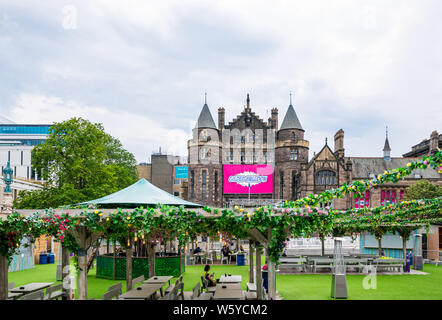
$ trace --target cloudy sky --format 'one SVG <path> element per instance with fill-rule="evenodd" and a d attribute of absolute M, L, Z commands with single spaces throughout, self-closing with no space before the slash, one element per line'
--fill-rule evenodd
<path fill-rule="evenodd" d="M 17 123 L 51 123 L 78 116 L 103 124 L 107 132 L 120 139 L 125 147 L 134 154 L 139 162 L 148 161 L 150 154 L 161 146 L 166 151 L 186 155 L 186 143 L 204 102 L 204 91 L 208 92 L 208 104 L 216 123 L 218 106 L 226 108 L 226 122 L 230 120 L 243 110 L 246 94 L 250 93 L 252 110 L 265 120 L 269 117 L 271 108 L 278 107 L 280 125 L 289 103 L 289 92 L 294 91 L 294 106 L 310 144 L 310 154 L 321 149 L 327 136 L 332 146 L 333 134 L 341 128 L 345 131 L 346 156 L 381 156 L 385 137 L 385 125 L 389 126 L 389 138 L 393 156 L 400 156 L 435 130 L 441 133 L 442 113 L 442 4 L 439 0 L 351 1 L 236 0 L 120 1 L 105 0 L 83 1 L 42 1 L 0 0 L 0 111 L 3 116 Z"/>

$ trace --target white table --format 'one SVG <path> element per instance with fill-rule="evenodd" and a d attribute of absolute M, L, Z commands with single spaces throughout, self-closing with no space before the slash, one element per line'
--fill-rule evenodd
<path fill-rule="evenodd" d="M 120 298 L 125 299 L 138 299 L 143 300 L 152 299 L 152 297 L 156 292 L 162 288 L 163 284 L 143 284 L 139 286 L 138 287 L 128 291 L 120 296 Z"/>
<path fill-rule="evenodd" d="M 31 283 L 23 286 L 19 286 L 9 290 L 12 293 L 20 293 L 25 294 L 41 290 L 42 289 L 44 289 L 52 285 L 54 283 L 50 282 L 52 283 Z"/>
<path fill-rule="evenodd" d="M 219 280 L 219 283 L 241 283 L 242 281 L 242 277 L 241 275 L 237 275 L 227 276 L 222 275 Z"/>
<path fill-rule="evenodd" d="M 244 295 L 241 287 L 239 283 L 231 283 L 229 284 L 217 284 L 216 286 L 215 293 L 213 298 L 216 300 L 242 300 L 244 299 Z"/>

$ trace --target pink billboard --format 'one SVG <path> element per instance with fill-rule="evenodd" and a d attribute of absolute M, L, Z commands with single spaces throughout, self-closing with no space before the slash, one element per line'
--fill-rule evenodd
<path fill-rule="evenodd" d="M 223 181 L 224 193 L 241 194 L 256 194 L 273 193 L 273 170 L 272 165 L 223 165 Z"/>

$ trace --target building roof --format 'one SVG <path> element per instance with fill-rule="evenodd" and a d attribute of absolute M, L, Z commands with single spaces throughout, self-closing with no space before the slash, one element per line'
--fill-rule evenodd
<path fill-rule="evenodd" d="M 190 207 L 202 207 L 201 205 L 184 200 L 174 196 L 150 183 L 146 179 L 142 178 L 137 182 L 121 190 L 101 198 L 81 203 L 78 205 L 93 204 L 105 207 L 128 207 L 153 206 L 159 204 Z"/>
<path fill-rule="evenodd" d="M 370 178 L 370 173 L 375 175 L 382 174 L 385 170 L 390 171 L 393 169 L 400 167 L 406 167 L 408 162 L 419 160 L 418 158 L 393 158 L 389 161 L 385 161 L 383 157 L 346 157 L 346 162 L 350 161 L 352 163 L 352 167 L 353 177 L 358 179 L 359 178 L 366 179 Z M 440 179 L 442 175 L 432 168 L 425 169 L 427 170 L 419 169 L 413 170 L 411 174 L 406 177 L 413 178 L 415 174 L 416 174 L 425 179 Z"/>
<path fill-rule="evenodd" d="M 207 103 L 205 103 L 199 116 L 196 127 L 199 128 L 210 128 L 217 129 L 217 128 L 211 114 L 209 109 Z"/>
<path fill-rule="evenodd" d="M 303 130 L 303 129 L 297 116 L 293 106 L 290 104 L 288 108 L 287 112 L 283 120 L 280 130 L 287 129 L 299 129 Z"/>

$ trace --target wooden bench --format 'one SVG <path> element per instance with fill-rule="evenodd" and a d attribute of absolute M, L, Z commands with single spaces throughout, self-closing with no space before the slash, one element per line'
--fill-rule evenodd
<path fill-rule="evenodd" d="M 288 257 L 284 257 L 280 259 L 280 267 L 300 268 L 301 268 L 304 273 L 306 270 L 306 261 L 308 261 L 304 258 L 296 258 Z"/>

